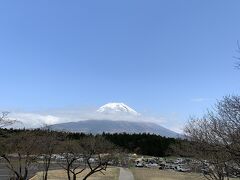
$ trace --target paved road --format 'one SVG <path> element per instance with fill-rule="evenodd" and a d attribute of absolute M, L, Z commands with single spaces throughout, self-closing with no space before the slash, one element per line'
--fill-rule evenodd
<path fill-rule="evenodd" d="M 134 180 L 134 177 L 132 173 L 129 169 L 125 168 L 120 168 L 120 171 L 119 180 Z"/>

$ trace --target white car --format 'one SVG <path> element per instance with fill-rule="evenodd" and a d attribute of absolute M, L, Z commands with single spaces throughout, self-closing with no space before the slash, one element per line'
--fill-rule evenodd
<path fill-rule="evenodd" d="M 144 164 L 139 162 L 139 163 L 136 164 L 135 167 L 144 167 Z"/>
<path fill-rule="evenodd" d="M 189 172 L 190 170 L 190 168 L 188 168 L 183 165 L 178 165 L 176 168 L 177 171 L 184 172 Z"/>
<path fill-rule="evenodd" d="M 147 163 L 149 164 L 145 164 L 145 167 L 151 168 L 160 166 L 156 163 Z"/>

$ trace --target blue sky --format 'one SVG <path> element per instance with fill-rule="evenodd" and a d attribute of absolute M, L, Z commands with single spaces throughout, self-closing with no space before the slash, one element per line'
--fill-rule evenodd
<path fill-rule="evenodd" d="M 200 115 L 216 101 L 226 94 L 239 94 L 240 86 L 239 80 L 240 72 L 233 67 L 236 60 L 232 57 L 240 55 L 236 52 L 237 46 L 236 40 L 240 40 L 240 26 L 238 22 L 240 17 L 240 1 L 206 0 L 197 1 L 187 0 L 144 1 L 138 0 L 102 1 L 63 1 L 59 0 L 23 1 L 0 1 L 0 68 L 1 94 L 0 109 L 5 110 L 19 109 L 26 111 L 36 111 L 61 108 L 100 106 L 108 102 L 124 102 L 137 111 L 176 120 L 180 123 L 184 123 L 190 115 Z"/>

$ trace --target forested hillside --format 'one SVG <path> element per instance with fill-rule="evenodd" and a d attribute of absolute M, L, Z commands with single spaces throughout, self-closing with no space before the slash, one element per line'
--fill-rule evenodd
<path fill-rule="evenodd" d="M 119 133 L 112 134 L 108 133 L 104 133 L 96 136 L 102 136 L 107 140 L 111 142 L 122 149 L 130 153 L 135 153 L 144 155 L 157 156 L 168 156 L 170 152 L 170 146 L 182 140 L 171 138 L 163 137 L 158 135 L 150 134 L 131 134 L 123 133 L 117 134 Z M 21 132 L 25 131 L 35 133 L 42 133 L 42 134 L 46 133 L 46 130 L 37 129 L 31 130 L 21 129 L 0 129 L 0 134 L 1 138 L 6 138 L 10 136 L 16 136 Z M 77 133 L 65 132 L 53 131 L 56 136 L 57 136 L 64 141 L 66 139 L 72 139 L 77 140 L 83 138 L 81 137 L 95 136 L 91 134 Z"/>

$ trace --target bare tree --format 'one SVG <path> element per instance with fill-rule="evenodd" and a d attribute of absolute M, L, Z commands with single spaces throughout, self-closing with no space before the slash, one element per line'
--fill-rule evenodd
<path fill-rule="evenodd" d="M 237 173 L 239 169 L 240 165 L 240 96 L 227 96 L 217 103 L 214 110 L 208 112 L 204 117 L 200 118 L 192 118 L 189 122 L 185 128 L 185 132 L 188 139 L 189 139 L 192 145 L 187 148 L 186 152 L 197 159 L 198 159 L 206 164 L 203 165 L 207 166 L 208 173 L 205 178 L 223 180 L 225 176 L 227 178 L 231 174 Z"/>
<path fill-rule="evenodd" d="M 2 128 L 13 124 L 17 121 L 12 119 L 11 119 L 8 117 L 9 113 L 9 112 L 6 111 L 1 113 L 3 114 L 0 116 L 0 128 Z"/>
<path fill-rule="evenodd" d="M 84 152 L 83 154 L 84 156 L 85 163 L 88 168 L 89 172 L 87 173 L 83 179 L 84 180 L 85 180 L 95 173 L 99 172 L 103 174 L 107 170 L 108 164 L 110 160 L 114 159 L 114 152 L 116 152 L 117 148 L 111 143 L 104 139 L 104 138 L 100 136 L 96 136 L 94 137 L 89 137 L 85 138 L 80 141 L 81 146 Z"/>
<path fill-rule="evenodd" d="M 218 180 L 223 180 L 225 175 L 225 166 L 226 164 L 229 160 L 229 155 L 225 150 L 223 145 L 218 143 L 215 138 L 211 131 L 211 129 L 206 119 L 199 120 L 193 119 L 188 125 L 185 129 L 185 131 L 188 135 L 190 142 L 185 142 L 183 146 L 183 148 L 185 155 L 192 157 L 200 162 L 206 179 L 213 180 L 213 179 Z"/>
<path fill-rule="evenodd" d="M 43 180 L 47 180 L 48 178 L 48 172 L 52 161 L 53 155 L 56 151 L 57 145 L 59 144 L 58 139 L 58 138 L 54 132 L 49 130 L 45 130 L 41 136 L 39 144 L 40 142 L 41 149 L 39 151 L 40 156 L 43 161 L 42 166 L 43 164 Z"/>
<path fill-rule="evenodd" d="M 58 161 L 58 163 L 62 168 L 66 170 L 67 174 L 68 180 L 76 180 L 77 176 L 85 171 L 86 173 L 85 177 L 83 177 L 83 180 L 85 180 L 95 173 L 99 172 L 103 174 L 106 170 L 108 166 L 109 161 L 113 159 L 114 159 L 113 151 L 117 149 L 110 142 L 106 141 L 103 137 L 99 136 L 91 136 L 89 137 L 84 137 L 79 140 L 67 140 L 61 143 L 60 148 L 61 148 L 60 152 L 61 158 L 62 159 Z"/>
<path fill-rule="evenodd" d="M 13 179 L 20 180 L 24 180 L 28 179 L 29 169 L 34 162 L 36 162 L 38 155 L 35 154 L 39 148 L 38 145 L 38 141 L 37 136 L 36 136 L 32 133 L 26 132 L 22 132 L 9 138 L 6 138 L 4 144 L 4 152 L 2 152 L 1 156 L 6 162 L 7 166 L 14 175 L 15 176 L 11 178 Z"/>
<path fill-rule="evenodd" d="M 86 168 L 86 166 L 83 166 L 81 169 L 82 164 L 80 162 L 81 157 L 82 149 L 79 145 L 79 142 L 75 140 L 66 140 L 60 144 L 60 150 L 59 150 L 61 157 L 63 157 L 62 159 L 58 160 L 58 164 L 65 170 L 67 174 L 68 180 L 76 180 L 78 174 L 82 173 Z"/>

